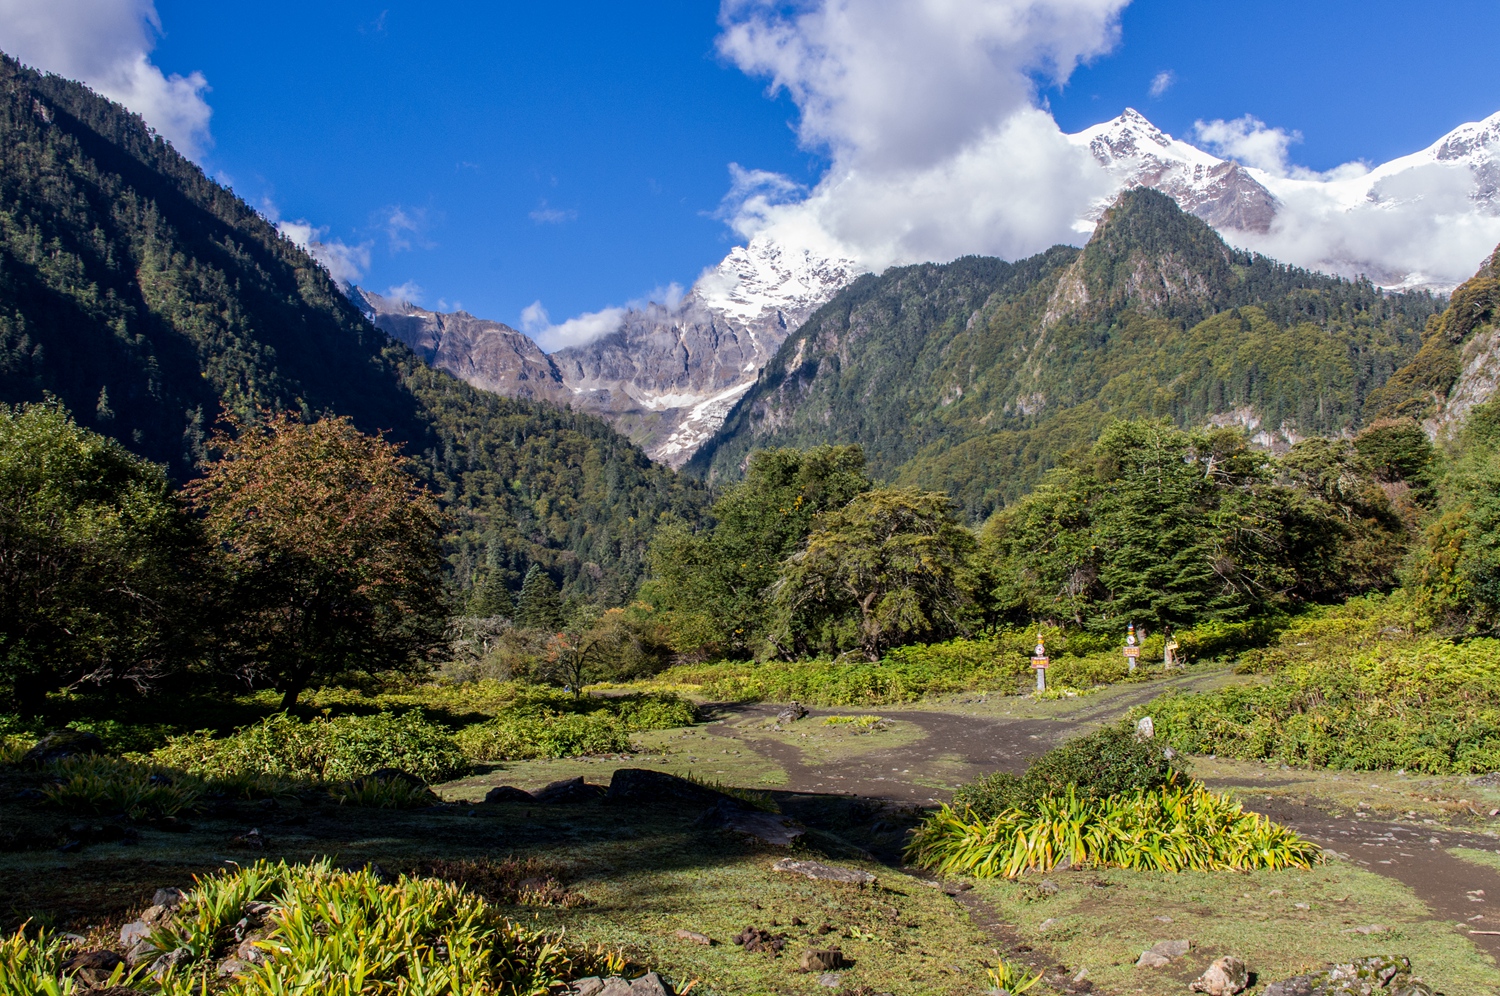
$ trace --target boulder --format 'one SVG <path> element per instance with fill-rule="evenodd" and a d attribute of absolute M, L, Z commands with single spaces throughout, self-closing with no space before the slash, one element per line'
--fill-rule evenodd
<path fill-rule="evenodd" d="M 581 776 L 551 783 L 534 794 L 534 802 L 545 805 L 581 803 L 595 799 L 604 794 L 606 790 L 601 786 L 585 783 Z"/>
<path fill-rule="evenodd" d="M 873 884 L 877 880 L 873 874 L 860 870 L 830 865 L 815 861 L 801 861 L 784 857 L 771 865 L 773 871 L 788 874 L 799 874 L 811 879 L 864 885 Z"/>
<path fill-rule="evenodd" d="M 367 780 L 374 781 L 401 782 L 408 785 L 415 789 L 424 789 L 428 787 L 427 783 L 421 778 L 394 767 L 382 767 L 371 772 L 355 781 L 360 782 Z"/>
<path fill-rule="evenodd" d="M 72 757 L 104 753 L 103 741 L 94 733 L 66 728 L 62 728 L 46 735 L 22 757 L 22 764 L 39 765 Z"/>
<path fill-rule="evenodd" d="M 656 972 L 652 971 L 631 982 L 629 989 L 631 996 L 673 996 L 672 992 Z"/>
<path fill-rule="evenodd" d="M 803 952 L 799 955 L 799 965 L 803 971 L 810 972 L 826 973 L 843 967 L 845 961 L 839 948 L 829 948 L 827 949 L 810 949 Z"/>
<path fill-rule="evenodd" d="M 150 971 L 153 976 L 160 980 L 179 965 L 192 960 L 193 953 L 190 948 L 182 947 L 160 955 L 151 962 Z"/>
<path fill-rule="evenodd" d="M 808 715 L 808 710 L 797 701 L 793 701 L 791 704 L 779 712 L 777 718 L 777 722 L 785 724 L 791 723 L 800 720 Z"/>
<path fill-rule="evenodd" d="M 572 985 L 573 996 L 596 996 L 604 987 L 604 981 L 598 977 L 586 977 L 574 981 Z"/>
<path fill-rule="evenodd" d="M 1232 956 L 1223 956 L 1211 963 L 1199 979 L 1188 985 L 1191 991 L 1206 994 L 1206 996 L 1234 996 L 1248 987 L 1249 975 L 1246 965 L 1239 958 Z"/>
<path fill-rule="evenodd" d="M 518 802 L 531 803 L 536 801 L 532 794 L 522 789 L 507 785 L 493 788 L 487 792 L 483 801 L 488 804 Z"/>
<path fill-rule="evenodd" d="M 60 970 L 61 976 L 74 976 L 81 982 L 88 986 L 95 986 L 107 980 L 115 968 L 126 963 L 124 959 L 116 952 L 107 950 L 90 950 L 75 954 L 62 963 Z"/>
<path fill-rule="evenodd" d="M 783 816 L 749 808 L 737 800 L 725 796 L 701 815 L 697 821 L 698 825 L 741 833 L 773 845 L 788 846 L 803 834 L 803 830 L 794 826 Z"/>
<path fill-rule="evenodd" d="M 714 789 L 668 773 L 649 769 L 621 768 L 614 771 L 606 796 L 606 801 L 611 804 L 652 805 L 671 803 L 699 805 L 715 805 L 730 797 Z"/>
<path fill-rule="evenodd" d="M 612 976 L 604 980 L 602 988 L 597 991 L 597 996 L 632 996 L 631 984 L 623 978 L 616 976 Z"/>

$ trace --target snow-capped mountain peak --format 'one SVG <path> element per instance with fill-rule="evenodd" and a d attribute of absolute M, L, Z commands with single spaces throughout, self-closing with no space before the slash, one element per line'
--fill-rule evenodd
<path fill-rule="evenodd" d="M 1132 107 L 1117 118 L 1066 136 L 1073 145 L 1087 149 L 1097 163 L 1116 178 L 1121 187 L 1150 186 L 1174 198 L 1183 209 L 1199 216 L 1216 228 L 1258 232 L 1267 232 L 1276 212 L 1276 197 L 1246 168 L 1232 161 L 1222 160 L 1162 131 Z M 1096 218 L 1113 199 L 1113 195 L 1094 205 L 1091 218 Z"/>
<path fill-rule="evenodd" d="M 749 326 L 759 325 L 772 316 L 779 316 L 783 325 L 793 327 L 867 269 L 849 259 L 823 257 L 807 249 L 793 249 L 763 236 L 752 239 L 746 246 L 736 247 L 715 267 L 704 274 L 694 286 L 693 293 L 703 305 L 716 314 Z"/>

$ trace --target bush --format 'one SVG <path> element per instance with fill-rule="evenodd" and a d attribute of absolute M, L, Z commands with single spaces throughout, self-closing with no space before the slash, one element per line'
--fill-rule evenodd
<path fill-rule="evenodd" d="M 1111 727 L 1068 740 L 1035 760 L 1023 776 L 997 772 L 961 787 L 953 797 L 952 808 L 972 820 L 989 821 L 1008 810 L 1033 811 L 1045 798 L 1071 792 L 1081 799 L 1102 799 L 1127 793 L 1153 790 L 1171 784 L 1187 773 L 1182 762 L 1166 759 L 1160 742 L 1138 739 L 1131 728 Z"/>
<path fill-rule="evenodd" d="M 1306 868 L 1319 859 L 1319 848 L 1259 814 L 1244 812 L 1240 804 L 1195 782 L 1186 786 L 1173 784 L 1101 798 L 1084 797 L 1071 790 L 1037 798 L 1027 810 L 1008 809 L 986 821 L 946 806 L 919 827 L 907 848 L 908 861 L 939 873 L 1012 878 L 1030 870 L 1046 872 L 1066 862 L 1075 867 L 1115 867 L 1166 872 Z"/>
<path fill-rule="evenodd" d="M 1439 773 L 1478 773 L 1500 769 L 1500 639 L 1478 639 L 1459 643 L 1420 634 L 1402 598 L 1353 599 L 1348 605 L 1315 613 L 1293 623 L 1274 646 L 1242 656 L 1240 670 L 1265 676 L 1257 684 L 1232 686 L 1205 694 L 1168 694 L 1134 712 L 1152 715 L 1158 734 L 1179 751 L 1341 769 L 1403 769 Z"/>
<path fill-rule="evenodd" d="M 203 780 L 157 766 L 142 766 L 123 759 L 95 756 L 61 759 L 47 767 L 56 780 L 42 788 L 45 803 L 76 813 L 101 814 L 125 813 L 132 819 L 177 815 L 194 810 L 207 790 Z"/>
<path fill-rule="evenodd" d="M 602 711 L 591 714 L 516 715 L 502 717 L 465 728 L 455 738 L 460 749 L 470 758 L 477 761 L 497 761 L 629 752 L 632 746 L 628 735 L 614 715 Z"/>
<path fill-rule="evenodd" d="M 198 775 L 226 778 L 255 774 L 309 778 L 326 781 L 347 781 L 383 768 L 395 768 L 434 784 L 460 775 L 467 771 L 467 760 L 447 731 L 423 719 L 415 711 L 402 714 L 387 713 L 300 721 L 282 712 L 224 738 L 214 738 L 205 732 L 176 737 L 150 756 L 159 763 L 176 766 Z"/>

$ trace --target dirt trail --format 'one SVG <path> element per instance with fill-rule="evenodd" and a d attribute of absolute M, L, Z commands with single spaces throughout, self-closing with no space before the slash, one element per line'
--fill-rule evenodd
<path fill-rule="evenodd" d="M 726 723 L 708 727 L 716 735 L 729 736 L 780 765 L 787 774 L 786 790 L 794 793 L 851 795 L 903 804 L 935 804 L 950 796 L 945 787 L 997 770 L 1020 772 L 1030 760 L 1062 739 L 1123 715 L 1128 709 L 1158 695 L 1164 686 L 1156 682 L 1095 705 L 1089 703 L 1070 716 L 1046 719 L 986 718 L 927 709 L 881 710 L 883 717 L 915 724 L 926 733 L 921 740 L 900 747 L 809 765 L 794 740 L 796 726 L 789 727 L 787 739 L 741 738 L 732 724 L 774 719 L 781 707 L 769 705 L 719 707 Z M 1477 930 L 1500 930 L 1500 873 L 1451 856 L 1446 848 L 1474 845 L 1488 838 L 1416 824 L 1378 822 L 1368 819 L 1336 819 L 1321 810 L 1283 800 L 1246 798 L 1246 808 L 1261 812 L 1368 870 L 1399 880 L 1429 907 L 1435 919 Z M 1470 940 L 1500 959 L 1500 935 L 1470 934 Z M 1184 679 L 1173 683 L 1191 686 L 1200 680 Z M 829 714 L 829 710 L 812 710 L 811 718 Z"/>

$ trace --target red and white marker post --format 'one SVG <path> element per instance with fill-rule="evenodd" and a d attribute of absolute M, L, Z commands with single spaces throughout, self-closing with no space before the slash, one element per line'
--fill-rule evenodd
<path fill-rule="evenodd" d="M 1141 649 L 1138 644 L 1134 626 L 1132 622 L 1129 626 L 1124 649 L 1124 655 L 1127 659 L 1129 673 L 1133 673 L 1136 669 L 1138 659 Z"/>
<path fill-rule="evenodd" d="M 1036 671 L 1036 692 L 1045 692 L 1045 674 L 1049 659 L 1046 654 L 1042 633 L 1039 628 L 1038 635 L 1038 642 L 1034 650 L 1034 654 L 1031 658 L 1031 667 Z"/>

